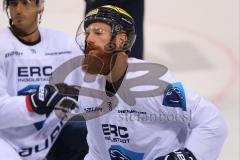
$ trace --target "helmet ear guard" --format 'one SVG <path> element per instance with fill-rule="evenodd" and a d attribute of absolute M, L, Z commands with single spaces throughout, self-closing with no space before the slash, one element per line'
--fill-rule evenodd
<path fill-rule="evenodd" d="M 86 49 L 85 48 L 85 43 L 86 37 L 79 37 L 84 35 L 85 31 L 86 28 L 91 24 L 95 22 L 102 22 L 110 25 L 112 29 L 112 37 L 111 39 L 113 40 L 115 36 L 119 33 L 125 33 L 127 36 L 127 40 L 123 46 L 121 50 L 121 51 L 125 51 L 126 53 L 130 52 L 136 38 L 135 27 L 135 23 L 133 19 L 127 12 L 120 8 L 115 6 L 109 5 L 104 5 L 88 12 L 86 16 L 79 26 L 76 36 L 76 41 L 82 50 Z M 116 48 L 116 44 L 114 48 L 112 44 L 106 47 L 107 51 L 112 50 Z"/>

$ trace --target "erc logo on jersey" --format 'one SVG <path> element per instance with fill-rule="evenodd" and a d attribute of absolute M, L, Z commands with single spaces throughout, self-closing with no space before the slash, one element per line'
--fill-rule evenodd
<path fill-rule="evenodd" d="M 139 153 L 132 151 L 126 149 L 118 145 L 112 145 L 109 149 L 109 153 L 111 160 L 143 160 L 144 153 Z"/>
<path fill-rule="evenodd" d="M 102 124 L 102 130 L 105 137 L 105 140 L 113 142 L 124 143 L 129 143 L 130 141 L 128 130 L 126 127 L 113 125 L 111 124 Z"/>
<path fill-rule="evenodd" d="M 186 106 L 185 93 L 181 83 L 172 83 L 174 84 L 169 84 L 164 92 L 163 105 L 170 107 L 177 107 L 182 108 L 183 111 L 186 111 Z"/>
<path fill-rule="evenodd" d="M 18 77 L 30 77 L 39 76 L 37 77 L 46 76 L 51 76 L 52 74 L 52 66 L 41 66 L 43 67 L 35 66 L 29 66 L 31 67 L 25 66 L 20 66 L 22 67 L 18 67 Z"/>
<path fill-rule="evenodd" d="M 20 82 L 32 82 L 36 83 L 43 82 L 48 82 L 49 80 L 49 78 L 52 74 L 52 70 L 53 70 L 52 66 L 21 66 L 17 68 L 17 73 L 18 77 L 17 81 Z"/>

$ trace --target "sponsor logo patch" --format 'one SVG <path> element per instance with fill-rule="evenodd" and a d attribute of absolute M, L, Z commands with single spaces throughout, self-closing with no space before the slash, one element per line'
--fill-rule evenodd
<path fill-rule="evenodd" d="M 122 147 L 123 146 L 116 145 L 112 145 L 109 149 L 109 155 L 110 153 L 111 160 L 143 160 L 144 153 L 140 153 L 132 151 L 129 150 Z"/>
<path fill-rule="evenodd" d="M 181 83 L 172 83 L 174 84 L 169 84 L 166 89 L 164 93 L 163 104 L 164 105 L 170 107 L 177 107 L 182 108 L 183 111 L 186 111 L 186 103 L 184 90 Z"/>

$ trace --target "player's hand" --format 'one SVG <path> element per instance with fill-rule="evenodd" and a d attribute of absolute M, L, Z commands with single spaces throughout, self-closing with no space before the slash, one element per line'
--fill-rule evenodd
<path fill-rule="evenodd" d="M 185 150 L 180 150 L 172 152 L 164 156 L 156 158 L 155 160 L 197 160 L 194 156 L 188 149 L 183 149 Z"/>
<path fill-rule="evenodd" d="M 40 86 L 37 91 L 30 94 L 26 96 L 26 101 L 27 107 L 30 112 L 35 112 L 39 114 L 48 114 L 53 111 L 53 109 L 57 108 L 57 107 L 64 110 L 68 110 L 73 109 L 77 106 L 77 102 L 80 89 L 80 87 L 74 86 L 70 86 L 66 84 L 62 83 L 58 83 L 60 84 L 50 85 Z"/>

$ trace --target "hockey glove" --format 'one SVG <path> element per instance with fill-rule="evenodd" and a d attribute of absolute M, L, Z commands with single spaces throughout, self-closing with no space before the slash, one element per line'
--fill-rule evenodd
<path fill-rule="evenodd" d="M 50 85 L 40 86 L 36 92 L 30 93 L 30 94 L 26 96 L 26 101 L 27 107 L 30 112 L 35 112 L 39 114 L 49 114 L 54 108 L 58 107 L 62 109 L 69 110 L 74 108 L 77 106 L 77 102 L 80 89 L 80 87 L 74 86 L 70 86 L 66 84 L 62 83 L 58 83 L 60 84 Z"/>
<path fill-rule="evenodd" d="M 183 149 L 185 150 L 180 150 L 172 152 L 164 156 L 160 157 L 159 157 L 156 159 L 154 160 L 197 160 L 194 156 L 188 149 Z"/>

